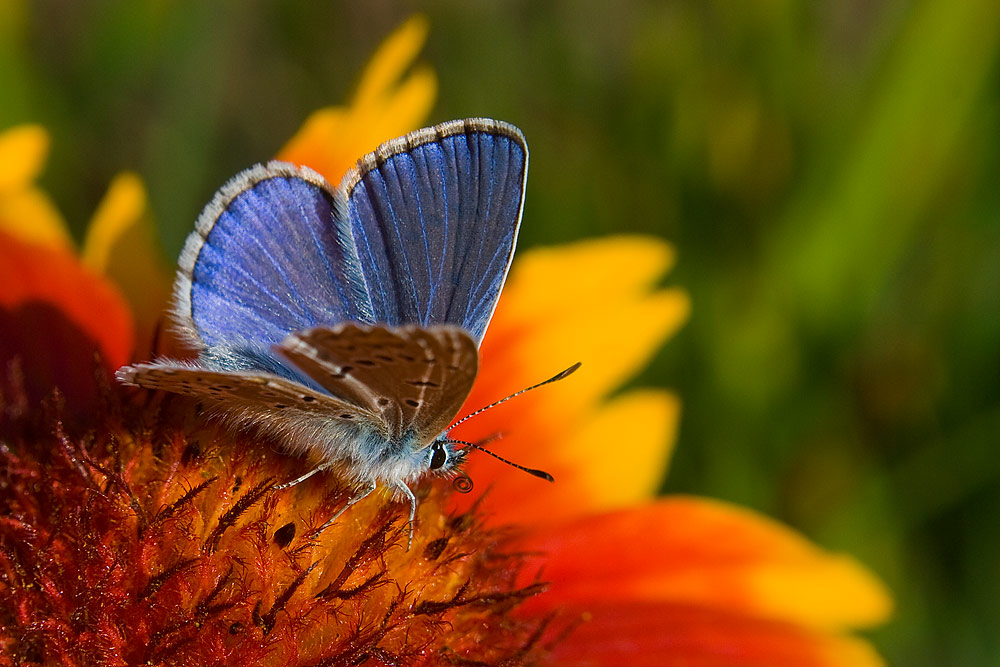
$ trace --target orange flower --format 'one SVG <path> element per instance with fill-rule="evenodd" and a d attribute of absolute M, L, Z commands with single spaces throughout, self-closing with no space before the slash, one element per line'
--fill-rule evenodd
<path fill-rule="evenodd" d="M 520 253 L 481 351 L 481 371 L 466 407 L 472 410 L 582 360 L 583 368 L 568 379 L 507 403 L 463 424 L 454 434 L 470 440 L 503 433 L 494 446 L 507 458 L 554 473 L 551 485 L 480 455 L 467 464 L 483 493 L 454 497 L 446 485 L 422 484 L 413 544 L 407 549 L 405 507 L 373 493 L 321 533 L 317 531 L 352 494 L 331 472 L 286 490 L 273 485 L 302 473 L 303 461 L 278 453 L 282 444 L 228 431 L 201 416 L 185 399 L 138 392 L 114 395 L 91 378 L 83 428 L 68 429 L 36 404 L 47 387 L 63 386 L 40 373 L 34 388 L 9 363 L 47 363 L 58 378 L 68 363 L 50 355 L 61 341 L 10 338 L 12 329 L 0 326 L 0 475 L 0 648 L 16 662 L 53 664 L 276 665 L 334 664 L 793 665 L 881 665 L 872 647 L 846 633 L 884 621 L 891 604 L 884 587 L 850 557 L 825 552 L 780 525 L 738 507 L 691 497 L 654 498 L 675 436 L 681 404 L 670 392 L 642 388 L 607 397 L 636 373 L 689 315 L 684 291 L 654 287 L 673 261 L 672 248 L 648 237 L 619 237 Z M 124 244 L 150 249 L 149 220 L 139 182 L 125 177 L 112 186 L 82 253 L 89 270 L 78 264 L 67 240 L 0 241 L 0 313 L 16 312 L 25 303 L 39 304 L 91 338 L 110 367 L 128 358 L 131 326 L 120 298 L 93 269 L 137 287 L 158 272 L 136 277 Z M 433 99 L 433 73 L 418 69 L 401 85 L 394 83 L 423 42 L 426 24 L 415 18 L 389 38 L 367 69 L 353 106 L 318 112 L 280 155 L 317 168 L 334 184 L 357 155 L 416 124 Z M 67 393 L 67 409 L 78 407 L 74 393 Z M 31 187 L 23 173 L 11 181 Z"/>
<path fill-rule="evenodd" d="M 133 353 L 146 354 L 166 302 L 172 273 L 165 265 L 158 245 L 144 185 L 135 174 L 124 172 L 114 178 L 91 221 L 80 254 L 84 268 L 77 289 L 90 289 L 95 278 L 99 284 L 95 289 L 114 293 L 113 299 L 125 298 L 130 308 L 126 311 L 118 302 L 107 315 L 111 321 L 106 331 L 90 331 L 94 335 L 117 339 L 117 346 L 101 348 L 111 370 L 133 357 Z M 49 143 L 48 132 L 36 125 L 23 125 L 0 132 L 0 232 L 33 246 L 27 253 L 45 252 L 74 253 L 74 246 L 65 221 L 48 196 L 33 183 L 44 166 Z M 80 300 L 63 293 L 57 282 L 47 286 L 43 276 L 34 277 L 18 268 L 19 280 L 34 281 L 33 287 L 61 297 L 69 312 L 81 311 Z M 15 259 L 23 253 L 18 245 L 5 249 L 13 255 L 5 264 L 13 269 L 15 261 L 27 262 L 27 258 Z M 96 324 L 102 320 L 102 312 L 77 313 L 90 318 Z M 129 320 L 120 331 L 116 317 Z M 134 341 L 140 341 L 142 350 L 133 350 Z"/>
<path fill-rule="evenodd" d="M 18 374 L 29 401 L 41 400 L 58 388 L 73 401 L 73 408 L 81 415 L 91 410 L 96 399 L 94 373 L 102 360 L 105 371 L 111 371 L 130 358 L 133 343 L 132 318 L 118 290 L 96 273 L 78 264 L 64 221 L 46 194 L 33 184 L 41 170 L 48 147 L 48 134 L 39 126 L 25 125 L 0 132 L 0 309 L 0 359 L 17 368 L 4 370 Z"/>
<path fill-rule="evenodd" d="M 672 263 L 674 254 L 666 244 L 649 238 L 620 237 L 519 254 L 481 351 L 482 369 L 466 408 L 470 411 L 576 361 L 583 361 L 582 369 L 564 381 L 499 406 L 460 426 L 458 437 L 474 440 L 502 433 L 494 448 L 515 461 L 554 473 L 556 484 L 546 484 L 483 456 L 471 458 L 466 469 L 479 485 L 489 488 L 478 508 L 494 521 L 521 527 L 521 547 L 529 554 L 522 582 L 538 575 L 550 584 L 547 593 L 528 600 L 520 612 L 536 616 L 556 612 L 580 619 L 580 625 L 553 649 L 557 664 L 616 665 L 881 665 L 880 659 L 865 642 L 843 636 L 843 631 L 883 623 L 892 605 L 883 586 L 850 557 L 827 554 L 780 525 L 744 509 L 709 500 L 686 497 L 653 498 L 677 424 L 679 404 L 675 396 L 658 390 L 632 390 L 607 401 L 606 397 L 643 366 L 658 344 L 687 318 L 688 302 L 683 291 L 653 287 Z"/>
<path fill-rule="evenodd" d="M 880 665 L 868 644 L 842 636 L 845 630 L 882 621 L 890 603 L 881 585 L 849 558 L 826 554 L 791 532 L 745 510 L 694 498 L 647 499 L 653 475 L 637 476 L 639 489 L 627 489 L 632 465 L 641 466 L 650 440 L 674 429 L 676 400 L 649 390 L 627 393 L 602 407 L 599 395 L 623 379 L 622 358 L 608 352 L 602 380 L 572 384 L 595 363 L 579 340 L 549 351 L 546 365 L 566 355 L 583 354 L 588 366 L 567 380 L 468 421 L 464 436 L 477 437 L 504 423 L 503 454 L 559 472 L 553 486 L 480 456 L 468 467 L 488 492 L 466 510 L 447 509 L 448 486 L 423 484 L 413 545 L 406 550 L 405 507 L 373 494 L 322 533 L 316 531 L 353 493 L 332 475 L 319 476 L 288 490 L 274 490 L 273 483 L 299 475 L 302 462 L 277 453 L 281 443 L 248 438 L 203 421 L 183 399 L 137 394 L 134 402 L 93 413 L 91 439 L 62 436 L 59 427 L 10 418 L 9 397 L 0 414 L 6 464 L 0 498 L 6 510 L 0 525 L 0 607 L 9 619 L 0 632 L 0 643 L 10 655 L 74 665 L 104 660 L 166 664 L 331 664 L 367 658 L 373 664 L 434 664 L 450 661 L 608 665 Z M 533 376 L 545 340 L 560 344 L 556 331 L 574 322 L 597 340 L 611 334 L 635 364 L 655 346 L 655 336 L 634 336 L 593 312 L 580 315 L 572 306 L 589 300 L 585 278 L 623 253 L 660 259 L 603 295 L 625 309 L 659 304 L 658 335 L 680 324 L 688 305 L 682 292 L 647 290 L 668 254 L 663 243 L 632 237 L 522 254 L 486 340 L 474 401 Z M 535 278 L 560 275 L 569 312 L 537 317 Z M 527 481 L 518 497 L 509 489 Z M 594 416 L 573 413 L 589 406 Z"/>

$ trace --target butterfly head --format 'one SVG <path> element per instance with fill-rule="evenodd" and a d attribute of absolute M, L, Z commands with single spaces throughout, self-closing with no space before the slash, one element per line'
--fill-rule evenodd
<path fill-rule="evenodd" d="M 432 473 L 447 474 L 457 469 L 465 460 L 467 451 L 463 449 L 457 448 L 454 442 L 442 435 L 433 441 L 424 452 L 426 464 L 426 470 Z"/>
<path fill-rule="evenodd" d="M 461 444 L 448 439 L 446 434 L 442 434 L 427 447 L 415 453 L 416 478 L 427 474 L 452 478 L 456 489 L 464 493 L 472 489 L 472 480 L 459 468 L 465 462 L 469 448 L 455 446 Z"/>

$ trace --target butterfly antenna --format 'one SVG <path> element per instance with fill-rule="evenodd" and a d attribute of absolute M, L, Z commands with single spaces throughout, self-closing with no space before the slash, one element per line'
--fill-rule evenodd
<path fill-rule="evenodd" d="M 460 444 L 480 450 L 509 465 L 532 475 L 554 483 L 554 479 L 552 475 L 542 470 L 528 468 L 513 462 L 500 456 L 478 444 L 467 441 L 451 439 L 449 437 L 448 442 L 455 444 Z"/>
<path fill-rule="evenodd" d="M 573 373 L 581 366 L 581 362 L 578 362 L 554 376 L 535 385 L 520 390 L 506 397 L 481 408 L 469 414 L 450 425 L 447 430 L 449 430 L 479 414 L 495 407 L 509 400 L 527 392 L 548 384 L 564 379 Z"/>

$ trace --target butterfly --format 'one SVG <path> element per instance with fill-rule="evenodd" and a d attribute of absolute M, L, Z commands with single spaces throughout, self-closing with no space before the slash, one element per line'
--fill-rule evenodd
<path fill-rule="evenodd" d="M 196 361 L 163 360 L 121 367 L 116 376 L 123 383 L 196 397 L 238 427 L 249 426 L 277 435 L 290 451 L 319 460 L 317 468 L 284 486 L 291 486 L 324 469 L 335 468 L 359 491 L 336 516 L 383 484 L 409 500 L 411 534 L 417 503 L 409 485 L 429 474 L 456 475 L 470 444 L 448 439 L 447 430 L 469 393 L 478 371 L 478 348 L 495 309 L 514 254 L 523 205 L 528 153 L 523 135 L 513 124 L 477 118 L 445 122 L 387 142 L 359 160 L 336 188 L 311 169 L 275 161 L 249 168 L 227 182 L 202 212 L 181 253 L 170 313 L 178 331 L 199 353 Z M 545 472 L 527 471 L 551 480 Z"/>

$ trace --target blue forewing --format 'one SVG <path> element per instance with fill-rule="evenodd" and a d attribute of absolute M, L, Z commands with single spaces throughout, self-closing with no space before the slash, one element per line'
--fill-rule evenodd
<path fill-rule="evenodd" d="M 492 315 L 513 254 L 522 207 L 527 155 L 523 139 L 516 129 L 493 121 L 466 120 L 429 128 L 391 142 L 361 160 L 357 169 L 346 177 L 341 187 L 348 193 L 348 216 L 376 321 L 392 324 L 413 323 L 423 325 L 449 323 L 463 326 L 479 343 Z"/>
<path fill-rule="evenodd" d="M 232 179 L 216 196 L 199 219 L 182 253 L 175 291 L 174 315 L 181 327 L 208 355 L 267 356 L 267 350 L 293 332 L 348 321 L 397 325 L 457 324 L 479 343 L 495 307 L 513 255 L 520 220 L 528 153 L 521 132 L 511 125 L 487 119 L 465 119 L 420 130 L 383 145 L 360 161 L 334 190 L 313 170 L 278 162 L 255 166 Z"/>

